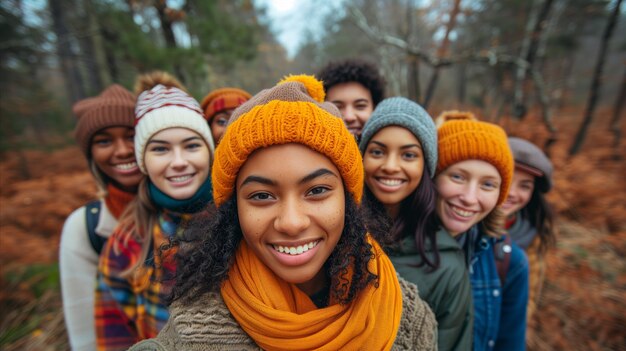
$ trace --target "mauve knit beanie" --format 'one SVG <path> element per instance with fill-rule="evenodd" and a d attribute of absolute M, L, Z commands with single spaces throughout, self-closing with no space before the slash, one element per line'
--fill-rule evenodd
<path fill-rule="evenodd" d="M 538 177 L 537 183 L 539 191 L 546 193 L 552 188 L 552 180 L 553 166 L 551 162 L 541 149 L 529 141 L 515 137 L 509 137 L 508 141 L 515 161 L 515 166 L 532 174 Z"/>

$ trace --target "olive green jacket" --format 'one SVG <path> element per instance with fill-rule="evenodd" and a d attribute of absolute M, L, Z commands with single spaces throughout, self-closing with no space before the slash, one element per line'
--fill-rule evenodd
<path fill-rule="evenodd" d="M 422 260 L 416 249 L 414 236 L 407 236 L 394 248 L 389 249 L 389 256 L 398 274 L 408 281 L 417 285 L 420 297 L 429 304 L 436 317 L 438 325 L 438 347 L 439 351 L 454 350 L 472 350 L 473 317 L 472 292 L 464 253 L 458 242 L 444 230 L 439 230 L 436 235 L 440 261 L 439 268 L 434 271 L 428 266 L 416 267 Z M 427 249 L 427 254 L 432 261 L 432 252 Z M 426 248 L 430 246 L 429 241 Z"/>

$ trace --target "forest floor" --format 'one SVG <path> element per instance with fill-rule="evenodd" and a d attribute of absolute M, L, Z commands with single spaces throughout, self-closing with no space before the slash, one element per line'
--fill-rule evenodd
<path fill-rule="evenodd" d="M 529 327 L 528 345 L 530 350 L 626 350 L 626 197 L 626 143 L 623 139 L 617 147 L 613 146 L 613 136 L 608 131 L 608 112 L 599 113 L 579 154 L 568 158 L 567 152 L 580 121 L 580 112 L 569 113 L 561 111 L 555 119 L 560 138 L 550 147 L 550 156 L 555 164 L 554 187 L 548 198 L 557 212 L 558 246 L 549 253 L 546 277 L 538 310 Z M 37 151 L 13 151 L 0 154 L 0 350 L 68 350 L 61 305 L 58 266 L 59 235 L 65 218 L 75 209 L 94 198 L 96 189 L 78 147 L 68 147 L 49 152 Z M 548 135 L 539 119 L 529 117 L 522 121 L 504 120 L 500 122 L 512 135 L 524 137 L 542 146 Z M 626 130 L 622 127 L 622 135 L 626 136 Z"/>

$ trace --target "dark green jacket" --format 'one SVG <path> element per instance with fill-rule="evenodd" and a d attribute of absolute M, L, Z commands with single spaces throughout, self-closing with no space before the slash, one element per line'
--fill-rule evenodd
<path fill-rule="evenodd" d="M 461 247 L 453 237 L 444 230 L 439 230 L 437 234 L 437 246 L 440 256 L 440 267 L 432 273 L 429 266 L 416 267 L 422 260 L 418 254 L 415 245 L 415 240 L 412 235 L 404 238 L 398 247 L 390 249 L 389 255 L 398 274 L 408 281 L 417 285 L 420 297 L 427 302 L 435 314 L 438 324 L 438 347 L 439 351 L 454 350 L 472 350 L 473 321 L 472 292 L 464 254 Z M 431 244 L 427 243 L 427 247 Z"/>

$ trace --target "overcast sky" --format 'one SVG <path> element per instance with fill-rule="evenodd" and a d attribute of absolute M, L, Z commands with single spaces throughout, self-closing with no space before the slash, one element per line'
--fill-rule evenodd
<path fill-rule="evenodd" d="M 257 5 L 264 5 L 267 9 L 267 15 L 271 23 L 270 25 L 278 40 L 287 50 L 289 57 L 294 57 L 299 45 L 308 32 L 314 35 L 322 32 L 318 30 L 323 24 L 325 15 L 334 10 L 341 8 L 343 0 L 324 1 L 316 0 L 254 0 Z"/>

